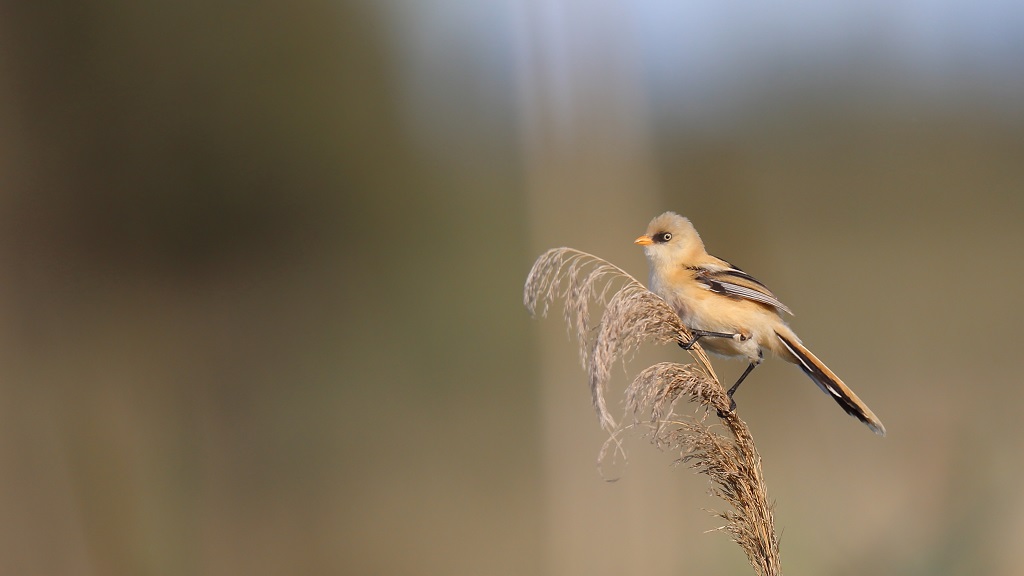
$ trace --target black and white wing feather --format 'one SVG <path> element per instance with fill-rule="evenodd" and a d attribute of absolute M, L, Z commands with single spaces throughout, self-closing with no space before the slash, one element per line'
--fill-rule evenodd
<path fill-rule="evenodd" d="M 693 268 L 696 273 L 696 279 L 708 290 L 728 297 L 749 300 L 773 307 L 779 311 L 793 315 L 792 311 L 779 300 L 765 285 L 752 276 L 723 260 L 723 267 L 702 266 Z"/>

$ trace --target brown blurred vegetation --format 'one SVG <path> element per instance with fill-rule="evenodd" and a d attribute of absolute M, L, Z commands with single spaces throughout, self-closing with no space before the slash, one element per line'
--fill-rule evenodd
<path fill-rule="evenodd" d="M 880 441 L 839 411 L 792 367 L 767 362 L 737 399 L 760 447 L 782 537 L 783 568 L 790 573 L 1015 574 L 1024 533 L 1022 391 L 1016 360 L 1024 238 L 1024 129 L 1017 108 L 999 108 L 965 90 L 962 97 L 918 108 L 893 77 L 862 79 L 875 89 L 850 95 L 841 70 L 814 85 L 774 89 L 721 128 L 688 134 L 647 106 L 628 59 L 600 63 L 571 99 L 580 112 L 560 141 L 543 82 L 529 83 L 543 49 L 506 80 L 523 91 L 495 104 L 504 87 L 484 84 L 460 59 L 442 65 L 447 99 L 423 104 L 438 131 L 427 144 L 410 122 L 396 4 L 384 9 L 365 2 L 135 4 L 106 2 L 0 5 L 0 515 L 0 574 L 510 574 L 744 572 L 744 558 L 711 529 L 705 483 L 638 441 L 620 483 L 602 483 L 593 462 L 603 441 L 574 352 L 557 320 L 531 323 L 521 305 L 522 284 L 532 259 L 545 248 L 567 244 L 599 255 L 644 278 L 644 258 L 629 244 L 653 214 L 670 208 L 690 216 L 711 250 L 759 276 L 797 313 L 792 326 L 886 421 L 890 437 Z M 647 358 L 678 360 L 678 352 L 656 347 Z M 725 380 L 739 367 L 716 361 Z"/>

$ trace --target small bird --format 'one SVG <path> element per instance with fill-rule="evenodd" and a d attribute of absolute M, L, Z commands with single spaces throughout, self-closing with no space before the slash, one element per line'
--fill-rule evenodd
<path fill-rule="evenodd" d="M 868 406 L 827 367 L 809 351 L 782 318 L 781 313 L 793 314 L 766 286 L 752 276 L 726 261 L 708 254 L 697 232 L 689 220 L 673 212 L 665 212 L 651 221 L 645 233 L 633 242 L 643 247 L 651 269 L 650 288 L 675 310 L 692 334 L 692 339 L 679 345 L 688 350 L 700 340 L 703 348 L 721 356 L 746 358 L 750 364 L 728 392 L 730 400 L 742 382 L 762 360 L 764 348 L 798 366 L 849 414 L 859 419 L 878 435 L 885 436 L 885 428 Z M 730 407 L 735 410 L 735 400 Z"/>

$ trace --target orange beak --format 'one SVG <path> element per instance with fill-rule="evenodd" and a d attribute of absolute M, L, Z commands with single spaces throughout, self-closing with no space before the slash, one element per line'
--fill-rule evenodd
<path fill-rule="evenodd" d="M 645 246 L 653 244 L 653 239 L 647 235 L 643 235 L 634 240 L 634 244 L 642 246 Z"/>

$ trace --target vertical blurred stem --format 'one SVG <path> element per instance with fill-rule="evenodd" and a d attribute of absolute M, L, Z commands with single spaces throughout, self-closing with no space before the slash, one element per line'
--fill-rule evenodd
<path fill-rule="evenodd" d="M 645 265 L 630 242 L 656 211 L 657 188 L 648 134 L 639 57 L 628 22 L 629 0 L 529 0 L 521 4 L 518 29 L 521 126 L 532 246 L 538 254 L 546 248 L 569 245 L 594 252 L 614 262 L 632 263 L 640 278 Z M 615 538 L 614 531 L 597 529 L 630 512 L 624 504 L 631 497 L 626 486 L 610 495 L 592 464 L 601 439 L 598 422 L 591 409 L 584 375 L 559 325 L 544 327 L 540 354 L 545 503 L 545 573 L 558 575 L 599 573 L 643 567 L 645 551 Z M 604 499 L 599 509 L 589 504 L 594 497 Z"/>

